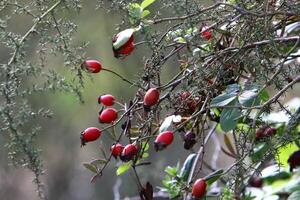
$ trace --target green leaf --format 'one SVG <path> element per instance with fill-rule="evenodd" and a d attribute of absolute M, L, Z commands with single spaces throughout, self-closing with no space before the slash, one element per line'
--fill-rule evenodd
<path fill-rule="evenodd" d="M 194 162 L 195 158 L 196 158 L 196 154 L 194 153 L 192 154 L 190 154 L 186 159 L 180 171 L 179 177 L 184 181 L 187 181 L 188 177 L 189 177 L 190 171 Z"/>
<path fill-rule="evenodd" d="M 91 161 L 90 164 L 93 165 L 97 166 L 98 165 L 102 165 L 106 163 L 107 161 L 107 160 L 100 158 L 101 159 L 96 159 Z"/>
<path fill-rule="evenodd" d="M 150 14 L 150 11 L 148 10 L 144 10 L 142 13 L 141 18 L 144 18 Z"/>
<path fill-rule="evenodd" d="M 244 106 L 250 107 L 258 104 L 259 103 L 259 99 L 257 99 L 257 90 L 247 90 L 243 91 L 239 96 L 238 99 L 240 104 L 242 104 Z"/>
<path fill-rule="evenodd" d="M 236 128 L 238 118 L 241 117 L 242 113 L 241 112 L 238 108 L 224 108 L 222 112 L 220 117 L 220 121 L 221 127 L 224 132 L 227 132 Z M 235 105 L 234 103 L 233 105 Z"/>
<path fill-rule="evenodd" d="M 171 176 L 175 177 L 177 175 L 178 169 L 179 168 L 175 167 L 168 166 L 165 168 L 165 172 Z"/>
<path fill-rule="evenodd" d="M 285 146 L 279 148 L 278 151 L 278 156 L 276 156 L 276 158 L 277 162 L 281 164 L 284 168 L 288 168 L 289 166 L 288 162 L 287 161 L 290 156 L 293 152 L 298 150 L 299 149 L 297 145 L 293 142 L 294 143 L 290 143 Z"/>
<path fill-rule="evenodd" d="M 265 89 L 263 90 L 258 94 L 260 98 L 263 102 L 265 102 L 269 100 L 269 94 L 268 93 Z"/>
<path fill-rule="evenodd" d="M 206 181 L 207 185 L 210 185 L 216 181 L 222 176 L 224 171 L 221 169 L 219 170 L 217 170 L 208 175 L 204 178 Z"/>
<path fill-rule="evenodd" d="M 94 173 L 97 173 L 98 171 L 96 166 L 92 164 L 88 163 L 83 163 L 83 166 L 87 169 Z"/>
<path fill-rule="evenodd" d="M 236 93 L 224 93 L 226 94 L 222 94 L 214 98 L 211 103 L 211 106 L 225 106 L 232 102 L 232 101 L 236 99 Z"/>
<path fill-rule="evenodd" d="M 266 143 L 261 143 L 259 144 L 258 144 L 254 147 L 253 152 L 250 156 L 253 162 L 257 162 L 261 160 L 262 160 L 262 158 L 269 149 L 269 145 Z"/>
<path fill-rule="evenodd" d="M 144 9 L 149 6 L 156 1 L 154 0 L 145 0 L 141 3 L 141 7 Z"/>
<path fill-rule="evenodd" d="M 238 93 L 240 90 L 240 86 L 237 84 L 230 84 L 232 85 L 228 85 L 225 91 L 225 93 Z"/>
<path fill-rule="evenodd" d="M 130 18 L 129 17 L 130 23 L 132 23 L 133 24 L 138 22 L 142 17 L 143 9 L 139 4 L 135 3 L 130 3 L 128 7 L 129 14 Z"/>
<path fill-rule="evenodd" d="M 291 194 L 288 198 L 287 200 L 299 200 L 300 198 L 300 190 L 298 191 L 296 191 Z"/>
<path fill-rule="evenodd" d="M 132 161 L 124 163 L 122 163 L 118 168 L 116 172 L 117 176 L 118 176 L 124 173 L 129 170 L 132 165 Z"/>

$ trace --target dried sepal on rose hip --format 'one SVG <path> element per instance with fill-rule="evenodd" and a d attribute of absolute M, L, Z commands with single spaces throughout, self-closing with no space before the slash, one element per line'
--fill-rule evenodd
<path fill-rule="evenodd" d="M 137 155 L 138 151 L 138 147 L 137 149 L 136 145 L 132 144 L 127 144 L 129 145 L 126 145 L 122 151 L 121 155 L 120 153 L 120 158 L 123 162 L 127 162 L 134 159 Z"/>
<path fill-rule="evenodd" d="M 196 198 L 197 199 L 198 199 L 204 196 L 206 192 L 206 183 L 205 179 L 197 179 L 194 183 L 192 189 L 192 196 Z"/>
<path fill-rule="evenodd" d="M 101 103 L 106 106 L 110 106 L 114 105 L 115 101 L 115 97 L 113 95 L 109 94 L 104 94 L 106 95 L 102 95 L 98 97 L 98 103 L 101 104 Z"/>
<path fill-rule="evenodd" d="M 82 69 L 87 71 L 91 73 L 99 73 L 101 71 L 102 67 L 101 63 L 99 61 L 95 60 L 88 60 L 84 61 L 81 65 L 81 67 Z"/>
<path fill-rule="evenodd" d="M 131 54 L 134 49 L 134 37 L 133 32 L 134 34 L 134 29 L 127 29 L 120 32 L 116 35 L 114 37 L 112 41 L 112 44 L 114 55 L 117 58 L 126 56 Z"/>
<path fill-rule="evenodd" d="M 186 134 L 185 132 L 184 139 L 184 148 L 188 150 L 192 148 L 196 143 L 196 134 L 190 131 L 189 130 Z"/>
<path fill-rule="evenodd" d="M 300 150 L 293 152 L 288 159 L 288 162 L 290 166 L 290 172 L 294 171 L 292 170 L 298 167 L 300 167 Z"/>
<path fill-rule="evenodd" d="M 90 127 L 81 132 L 80 138 L 81 140 L 81 146 L 84 146 L 86 143 L 94 141 L 98 139 L 101 135 L 101 130 L 95 127 Z"/>
<path fill-rule="evenodd" d="M 158 89 L 156 88 L 151 88 L 145 93 L 143 101 L 144 107 L 148 108 L 158 103 L 160 95 L 160 93 Z"/>
<path fill-rule="evenodd" d="M 118 143 L 117 143 L 113 145 L 112 145 L 110 149 L 110 150 L 112 154 L 112 156 L 114 156 L 116 158 L 121 155 L 122 151 L 123 151 L 124 147 L 122 144 Z"/>
<path fill-rule="evenodd" d="M 112 108 L 107 108 L 103 110 L 102 110 L 100 114 L 99 112 L 99 122 L 102 123 L 111 123 L 115 121 L 118 117 L 118 114 L 116 109 Z"/>
<path fill-rule="evenodd" d="M 164 149 L 173 142 L 174 137 L 174 133 L 171 131 L 165 131 L 161 133 L 156 137 L 156 139 L 154 143 L 154 147 L 156 151 L 159 151 Z"/>

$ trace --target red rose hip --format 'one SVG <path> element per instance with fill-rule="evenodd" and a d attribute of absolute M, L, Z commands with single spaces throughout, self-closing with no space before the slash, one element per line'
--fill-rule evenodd
<path fill-rule="evenodd" d="M 203 197 L 205 195 L 206 191 L 206 183 L 204 179 L 197 179 L 194 184 L 192 190 L 192 196 L 193 196 L 198 199 L 199 198 Z"/>
<path fill-rule="evenodd" d="M 154 105 L 158 102 L 160 93 L 159 92 L 156 88 L 150 88 L 146 93 L 144 97 L 143 104 L 144 102 L 144 105 L 149 107 Z"/>
<path fill-rule="evenodd" d="M 95 60 L 87 60 L 83 62 L 81 66 L 81 68 L 87 70 L 89 72 L 93 73 L 97 73 L 101 71 L 102 67 L 101 63 L 99 61 Z"/>
<path fill-rule="evenodd" d="M 206 39 L 206 40 L 210 40 L 212 37 L 212 32 L 208 29 L 209 27 L 208 26 L 204 26 L 201 30 L 202 37 Z"/>
<path fill-rule="evenodd" d="M 106 106 L 111 106 L 113 105 L 115 101 L 115 97 L 113 95 L 107 94 L 105 95 L 101 95 L 98 99 L 98 103 L 101 104 L 101 103 Z"/>
<path fill-rule="evenodd" d="M 138 152 L 138 150 L 136 146 L 132 144 L 127 144 L 129 145 L 126 145 L 122 151 L 121 156 L 120 154 L 120 159 L 125 162 L 127 162 L 134 159 Z"/>
<path fill-rule="evenodd" d="M 110 150 L 111 150 L 112 155 L 116 158 L 121 154 L 124 148 L 124 146 L 122 144 L 118 143 L 113 145 L 112 145 Z"/>
<path fill-rule="evenodd" d="M 82 132 L 81 133 L 81 137 L 80 135 L 81 142 L 81 146 L 83 146 L 88 142 L 94 141 L 98 139 L 101 135 L 101 130 L 95 127 L 91 127 L 86 129 Z"/>
<path fill-rule="evenodd" d="M 172 143 L 174 138 L 174 136 L 173 132 L 169 131 L 165 131 L 161 133 L 157 136 L 157 137 L 154 143 L 155 150 L 158 151 L 162 150 Z"/>
<path fill-rule="evenodd" d="M 100 114 L 99 117 L 99 122 L 104 123 L 111 123 L 116 120 L 118 116 L 117 111 L 116 109 L 112 108 L 108 108 L 104 109 Z"/>

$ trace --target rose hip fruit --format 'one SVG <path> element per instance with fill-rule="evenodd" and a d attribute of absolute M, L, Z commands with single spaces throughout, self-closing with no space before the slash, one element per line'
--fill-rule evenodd
<path fill-rule="evenodd" d="M 203 179 L 197 179 L 194 184 L 192 190 L 192 196 L 193 196 L 198 199 L 199 198 L 200 198 L 204 196 L 206 192 L 206 181 Z"/>
<path fill-rule="evenodd" d="M 288 162 L 290 166 L 290 171 L 292 172 L 294 168 L 299 167 L 300 165 L 300 150 L 297 150 L 299 151 L 295 151 L 293 154 L 292 153 L 288 159 Z"/>
<path fill-rule="evenodd" d="M 118 143 L 113 145 L 112 145 L 110 149 L 113 156 L 116 158 L 121 155 L 122 151 L 123 151 L 124 147 L 122 144 Z"/>
<path fill-rule="evenodd" d="M 101 63 L 99 61 L 95 60 L 87 60 L 83 62 L 81 66 L 81 68 L 87 70 L 89 72 L 93 73 L 97 73 L 101 71 L 102 67 Z"/>
<path fill-rule="evenodd" d="M 125 162 L 127 162 L 134 159 L 138 152 L 138 151 L 137 147 L 133 144 L 129 144 L 127 145 L 126 145 L 122 151 L 121 156 L 120 154 L 120 159 Z"/>
<path fill-rule="evenodd" d="M 263 184 L 263 182 L 261 178 L 257 176 L 252 176 L 254 177 L 251 177 L 249 181 L 249 185 L 252 187 L 261 188 Z"/>
<path fill-rule="evenodd" d="M 100 114 L 99 117 L 99 122 L 104 123 L 111 123 L 116 120 L 118 116 L 117 111 L 116 109 L 112 108 L 108 108 L 104 109 Z"/>
<path fill-rule="evenodd" d="M 156 139 L 154 143 L 155 150 L 158 151 L 163 150 L 165 148 L 173 142 L 174 136 L 173 132 L 169 131 L 165 131 L 161 133 L 156 137 Z"/>
<path fill-rule="evenodd" d="M 107 94 L 99 96 L 98 101 L 99 104 L 101 104 L 101 103 L 106 106 L 111 106 L 113 105 L 115 101 L 115 97 L 114 96 L 109 94 Z"/>
<path fill-rule="evenodd" d="M 143 103 L 145 104 L 143 105 L 149 107 L 154 105 L 158 102 L 160 94 L 158 90 L 155 88 L 150 88 L 146 93 L 144 97 Z"/>
<path fill-rule="evenodd" d="M 202 34 L 201 32 L 203 38 L 207 39 L 205 40 L 210 40 L 212 37 L 212 32 L 208 29 L 209 27 L 208 26 L 204 26 L 201 30 Z"/>
<path fill-rule="evenodd" d="M 88 142 L 94 141 L 98 139 L 101 135 L 101 130 L 95 127 L 90 127 L 86 129 L 82 132 L 81 133 L 80 140 L 81 138 L 81 145 L 83 146 Z"/>

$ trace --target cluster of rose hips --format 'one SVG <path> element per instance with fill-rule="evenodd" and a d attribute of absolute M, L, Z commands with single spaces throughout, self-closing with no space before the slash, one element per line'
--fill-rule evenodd
<path fill-rule="evenodd" d="M 261 127 L 256 131 L 255 139 L 258 140 L 263 139 L 261 138 L 271 137 L 275 135 L 276 133 L 276 128 L 273 128 L 267 125 L 265 125 Z"/>
<path fill-rule="evenodd" d="M 134 36 L 133 38 L 134 29 L 127 29 L 114 36 L 112 43 L 114 55 L 116 57 L 123 57 L 132 53 L 134 49 Z M 124 162 L 136 159 L 139 153 L 139 140 L 124 146 L 117 140 L 110 148 L 111 156 L 118 158 Z M 99 96 L 98 103 L 103 105 L 103 107 L 99 113 L 99 122 L 102 123 L 110 124 L 114 122 L 118 119 L 118 111 L 111 107 L 116 103 L 115 97 L 109 94 Z M 179 102 L 184 103 L 179 105 L 182 109 L 177 109 L 181 112 L 177 114 L 190 115 L 195 112 L 200 103 L 201 103 L 199 98 L 194 98 L 190 92 L 182 92 L 179 98 Z M 143 104 L 145 112 L 151 111 L 152 107 L 159 103 L 160 99 L 160 91 L 156 88 L 149 88 L 145 94 L 143 100 Z M 174 132 L 167 130 L 158 134 L 154 142 L 154 147 L 157 152 L 164 149 L 172 143 L 174 139 Z M 99 128 L 93 127 L 89 127 L 82 132 L 80 137 L 82 146 L 89 142 L 96 141 L 101 136 L 102 132 Z M 91 73 L 98 73 L 102 70 L 105 70 L 99 61 L 95 60 L 85 60 L 81 66 L 82 68 Z M 205 179 L 197 179 L 193 185 L 192 194 L 195 198 L 199 198 L 205 195 L 206 189 L 206 183 Z M 187 132 L 184 136 L 184 147 L 189 150 L 196 142 L 196 135 L 191 132 Z M 211 40 L 212 34 L 206 25 L 200 29 L 203 38 L 207 40 Z"/>

